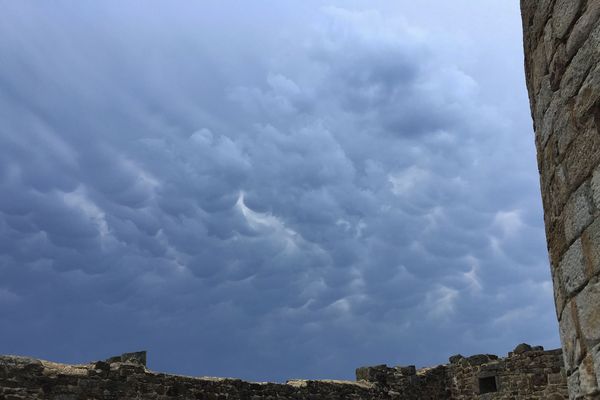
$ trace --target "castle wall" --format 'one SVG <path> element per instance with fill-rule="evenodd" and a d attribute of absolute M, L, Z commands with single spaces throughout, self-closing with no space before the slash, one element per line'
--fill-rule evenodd
<path fill-rule="evenodd" d="M 556 309 L 571 398 L 598 398 L 600 394 L 600 284 L 598 279 L 600 269 L 600 104 L 600 0 L 520 0 L 523 20 L 526 76 L 534 125 L 547 238 L 554 288 Z"/>
<path fill-rule="evenodd" d="M 358 368 L 356 372 L 357 381 L 327 381 L 293 380 L 284 384 L 244 382 L 238 379 L 177 376 L 153 372 L 145 368 L 145 352 L 128 353 L 102 361 L 81 365 L 69 365 L 15 356 L 0 356 L 0 400 L 128 400 L 139 399 L 160 400 L 183 399 L 224 400 L 317 400 L 464 400 L 469 399 L 502 400 L 506 399 L 549 400 L 563 400 L 567 398 L 566 375 L 562 366 L 561 350 L 544 351 L 527 346 L 524 351 L 513 354 L 504 359 L 487 355 L 479 355 L 466 358 L 455 356 L 451 358 L 451 364 L 416 370 L 414 366 L 388 367 L 384 365 Z M 496 385 L 496 392 L 481 393 L 480 378 L 491 378 Z"/>
<path fill-rule="evenodd" d="M 468 400 L 477 398 L 478 395 L 487 400 L 507 400 L 514 399 L 545 400 L 558 400 L 567 399 L 566 376 L 563 365 L 561 349 L 549 351 L 532 350 L 510 353 L 507 358 L 500 358 L 490 355 L 479 355 L 466 358 L 453 358 L 449 367 L 450 385 L 453 400 Z M 486 382 L 490 391 L 486 392 Z"/>
<path fill-rule="evenodd" d="M 0 356 L 0 399 L 5 400 L 74 400 L 78 399 L 99 400 L 117 399 L 121 400 L 146 399 L 164 400 L 175 399 L 236 400 L 248 399 L 255 400 L 302 400 L 306 399 L 343 400 L 440 400 L 449 399 L 447 384 L 446 368 L 442 366 L 417 372 L 414 367 L 402 368 L 389 368 L 385 366 L 362 368 L 357 369 L 358 381 L 333 381 L 293 380 L 283 384 L 246 382 L 238 379 L 176 376 L 152 372 L 145 368 L 145 357 L 130 357 L 133 353 L 84 365 L 68 365 L 15 356 Z"/>
<path fill-rule="evenodd" d="M 301 400 L 308 399 L 343 400 L 381 400 L 390 398 L 388 394 L 372 384 L 364 382 L 306 381 L 291 381 L 286 384 L 244 382 L 238 379 L 216 378 L 199 378 L 162 374 L 147 370 L 143 364 L 134 359 L 123 359 L 115 358 L 88 364 L 75 366 L 42 361 L 24 357 L 0 356 L 0 400 L 76 400 L 80 399 L 93 400 L 161 400 L 184 399 L 219 400 Z"/>

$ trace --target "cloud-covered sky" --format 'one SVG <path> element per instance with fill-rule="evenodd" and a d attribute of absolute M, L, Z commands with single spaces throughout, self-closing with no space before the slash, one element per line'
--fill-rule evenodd
<path fill-rule="evenodd" d="M 531 124 L 523 75 L 518 1 L 266 1 L 214 1 L 196 2 L 3 2 L 0 17 L 0 351 L 67 362 L 83 362 L 147 348 L 151 369 L 194 375 L 231 376 L 254 380 L 284 380 L 288 378 L 351 378 L 355 367 L 380 363 L 428 365 L 445 362 L 452 353 L 505 353 L 521 341 L 558 348 Z"/>

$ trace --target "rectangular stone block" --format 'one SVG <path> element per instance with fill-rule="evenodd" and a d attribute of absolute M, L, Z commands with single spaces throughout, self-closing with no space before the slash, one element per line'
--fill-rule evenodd
<path fill-rule="evenodd" d="M 559 265 L 563 255 L 568 248 L 564 232 L 564 220 L 561 218 L 551 218 L 547 213 L 545 216 L 545 225 L 549 251 L 552 265 L 555 266 Z"/>
<path fill-rule="evenodd" d="M 551 102 L 548 108 L 545 113 L 540 125 L 537 131 L 537 136 L 540 141 L 540 145 L 538 151 L 541 150 L 542 154 L 545 147 L 549 139 L 552 135 L 554 131 L 554 127 L 557 121 L 560 114 L 559 111 L 563 103 L 562 99 L 555 97 Z"/>
<path fill-rule="evenodd" d="M 588 75 L 584 82 L 575 99 L 575 114 L 578 119 L 583 119 L 590 115 L 590 111 L 594 105 L 596 105 L 600 99 L 600 65 L 597 65 Z"/>
<path fill-rule="evenodd" d="M 569 248 L 563 257 L 559 265 L 562 281 L 567 297 L 571 297 L 575 292 L 585 285 L 587 278 L 585 266 L 585 260 L 581 240 L 577 239 Z"/>
<path fill-rule="evenodd" d="M 581 347 L 577 335 L 576 326 L 574 318 L 574 302 L 572 301 L 566 304 L 561 318 L 559 321 L 559 325 L 560 335 L 563 352 L 563 357 L 566 371 L 569 373 L 573 371 L 578 365 L 581 358 Z"/>
<path fill-rule="evenodd" d="M 576 95 L 592 66 L 597 64 L 600 55 L 597 50 L 600 45 L 600 25 L 596 24 L 588 37 L 581 46 L 567 67 L 560 83 L 560 96 L 567 101 Z"/>
<path fill-rule="evenodd" d="M 578 14 L 583 2 L 582 0 L 556 0 L 553 12 L 553 32 L 555 37 L 559 39 L 564 38 L 572 24 L 573 24 Z"/>
<path fill-rule="evenodd" d="M 566 46 L 567 54 L 567 58 L 572 58 L 586 41 L 596 23 L 600 17 L 600 2 L 596 1 L 589 2 L 585 11 L 577 21 L 573 28 L 571 33 L 568 38 Z"/>
<path fill-rule="evenodd" d="M 588 279 L 600 273 L 600 219 L 595 219 L 593 223 L 588 226 L 581 237 L 582 245 L 586 265 L 586 272 Z"/>
<path fill-rule="evenodd" d="M 544 193 L 543 196 L 545 211 L 551 218 L 558 218 L 563 210 L 563 209 L 569 198 L 569 194 L 567 180 L 563 165 L 559 165 L 555 167 L 551 166 L 545 166 L 542 174 L 542 178 L 551 172 L 550 169 L 553 168 L 553 175 L 548 185 L 542 185 Z"/>
<path fill-rule="evenodd" d="M 567 242 L 569 243 L 581 234 L 586 227 L 592 222 L 593 216 L 592 206 L 589 197 L 589 184 L 586 182 L 577 189 L 571 196 L 567 202 L 563 211 L 563 217 L 565 221 L 565 237 Z"/>
<path fill-rule="evenodd" d="M 567 149 L 576 136 L 578 132 L 576 121 L 574 115 L 573 106 L 567 103 L 563 111 L 563 116 L 557 121 L 555 129 L 557 134 L 558 146 L 558 152 L 560 157 L 562 158 L 566 152 Z"/>
<path fill-rule="evenodd" d="M 589 283 L 576 297 L 579 324 L 582 337 L 581 339 L 585 341 L 587 347 L 590 348 L 600 343 L 600 284 L 595 280 Z"/>

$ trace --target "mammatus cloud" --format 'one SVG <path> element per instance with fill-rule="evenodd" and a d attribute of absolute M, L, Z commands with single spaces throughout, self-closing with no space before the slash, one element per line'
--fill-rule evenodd
<path fill-rule="evenodd" d="M 200 8 L 178 13 L 166 10 L 161 19 L 132 7 L 88 5 L 71 8 L 18 4 L 0 18 L 0 52 L 7 57 L 0 68 L 0 253 L 0 335 L 6 351 L 68 361 L 81 361 L 148 347 L 153 368 L 191 374 L 228 375 L 260 380 L 293 377 L 349 377 L 356 366 L 373 362 L 435 364 L 454 352 L 505 351 L 518 340 L 557 345 L 531 137 L 516 129 L 502 110 L 482 101 L 477 82 L 436 48 L 442 39 L 380 12 L 324 7 L 304 25 L 273 41 L 242 27 L 228 29 L 202 23 Z"/>

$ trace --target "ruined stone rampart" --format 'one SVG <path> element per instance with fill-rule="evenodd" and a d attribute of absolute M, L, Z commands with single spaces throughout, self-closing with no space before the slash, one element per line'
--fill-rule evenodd
<path fill-rule="evenodd" d="M 523 399 L 558 400 L 567 398 L 566 376 L 563 366 L 561 350 L 544 351 L 538 348 L 529 348 L 522 345 L 506 358 L 499 358 L 493 355 L 479 355 L 466 358 L 454 358 L 449 366 L 448 375 L 452 377 L 450 386 L 453 400 L 468 400 L 476 398 L 473 394 L 478 394 L 488 399 L 500 400 Z"/>
<path fill-rule="evenodd" d="M 600 271 L 600 95 L 600 0 L 521 0 L 523 22 L 526 74 L 535 133 L 547 238 L 554 286 L 556 308 L 571 398 L 600 398 L 600 285 L 598 278 Z"/>
<path fill-rule="evenodd" d="M 507 359 L 489 355 L 479 355 L 466 358 L 459 356 L 451 357 L 451 364 L 417 370 L 414 366 L 389 367 L 385 365 L 357 368 L 357 381 L 307 380 L 291 380 L 284 384 L 247 382 L 237 379 L 177 376 L 153 372 L 146 368 L 144 352 L 127 354 L 83 365 L 69 365 L 15 356 L 0 356 L 0 400 L 76 400 L 80 399 L 99 400 L 119 399 L 124 400 L 142 399 L 159 400 L 182 399 L 229 400 L 309 400 L 431 400 L 498 399 L 559 400 L 566 399 L 566 376 L 562 367 L 561 350 L 545 351 L 527 346 L 522 351 L 509 353 Z"/>

